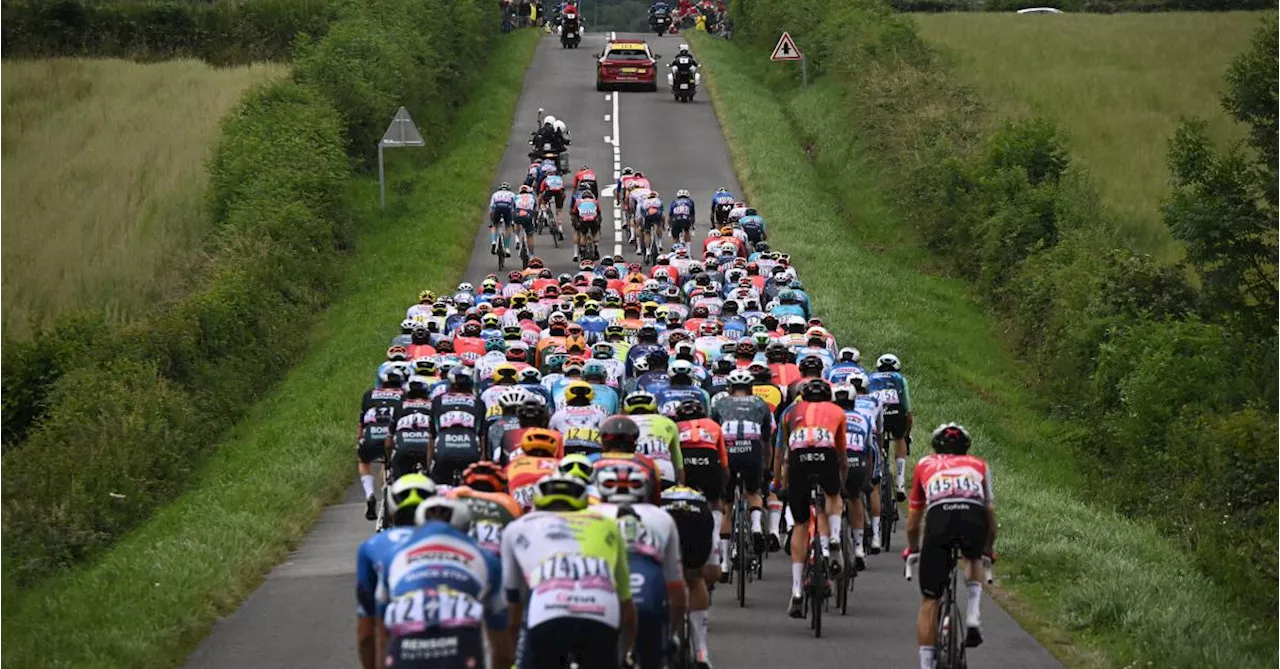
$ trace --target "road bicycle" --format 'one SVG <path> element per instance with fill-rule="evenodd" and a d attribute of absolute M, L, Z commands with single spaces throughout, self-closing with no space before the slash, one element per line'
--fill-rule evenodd
<path fill-rule="evenodd" d="M 505 258 L 509 255 L 507 250 L 509 246 L 510 235 L 508 233 L 508 224 L 504 221 L 498 224 L 497 253 L 497 265 L 500 272 L 504 270 L 505 266 Z"/>
<path fill-rule="evenodd" d="M 729 581 L 736 581 L 738 601 L 741 607 L 745 607 L 746 597 L 746 586 L 749 581 L 762 579 L 763 573 L 763 558 L 756 553 L 754 542 L 751 540 L 750 515 L 744 482 L 739 480 L 735 488 L 735 500 L 732 514 L 733 550 L 732 568 L 729 573 Z"/>
<path fill-rule="evenodd" d="M 953 543 L 949 550 L 948 563 L 950 567 L 950 578 L 940 599 L 935 626 L 936 633 L 934 663 L 935 669 L 967 669 L 965 638 L 965 627 L 957 595 L 960 554 L 958 545 Z M 909 581 L 913 579 L 913 573 L 919 562 L 919 554 L 912 554 L 907 559 L 904 571 L 905 578 Z M 985 581 L 989 584 L 993 582 L 992 563 L 989 557 L 983 556 L 982 560 Z"/>
<path fill-rule="evenodd" d="M 558 249 L 560 241 L 563 239 L 563 234 L 557 226 L 555 219 L 556 213 L 554 203 L 543 201 L 539 206 L 535 222 L 538 234 L 542 234 L 550 231 L 554 246 Z"/>
<path fill-rule="evenodd" d="M 849 594 L 852 592 L 857 574 L 857 567 L 853 555 L 850 522 L 843 522 L 838 540 L 838 546 L 833 548 L 840 551 L 842 569 L 834 577 L 835 605 L 839 610 L 842 616 L 847 614 Z M 851 500 L 847 498 L 843 500 L 846 505 L 851 504 Z"/>
<path fill-rule="evenodd" d="M 880 491 L 881 511 L 881 543 L 883 551 L 888 552 L 891 546 L 891 539 L 896 524 L 899 518 L 896 494 L 894 487 L 893 459 L 890 457 L 891 453 L 887 447 L 893 442 L 887 432 L 882 439 L 881 454 L 881 462 L 882 470 Z"/>
<path fill-rule="evenodd" d="M 831 591 L 828 580 L 827 565 L 821 549 L 820 534 L 817 522 L 818 514 L 825 511 L 820 502 L 826 498 L 817 477 L 810 477 L 809 483 L 812 487 L 809 526 L 809 544 L 804 565 L 803 588 L 803 608 L 816 638 L 820 638 L 822 629 L 822 613 L 827 606 Z"/>

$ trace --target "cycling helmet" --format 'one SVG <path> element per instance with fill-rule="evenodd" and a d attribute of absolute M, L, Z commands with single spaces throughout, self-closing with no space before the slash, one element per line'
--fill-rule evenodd
<path fill-rule="evenodd" d="M 650 370 L 649 362 L 647 357 L 642 356 L 635 359 L 632 365 L 635 375 L 638 376 Z"/>
<path fill-rule="evenodd" d="M 518 379 L 518 372 L 514 364 L 504 363 L 496 366 L 491 375 L 491 380 L 496 384 L 502 385 L 507 384 L 514 384 Z"/>
<path fill-rule="evenodd" d="M 877 359 L 877 369 L 880 371 L 901 371 L 901 363 L 897 356 L 893 354 L 884 354 Z"/>
<path fill-rule="evenodd" d="M 839 404 L 849 404 L 853 402 L 857 396 L 857 392 L 854 386 L 848 383 L 841 383 L 833 386 L 831 390 L 833 401 Z"/>
<path fill-rule="evenodd" d="M 529 393 L 523 388 L 516 386 L 504 390 L 498 394 L 497 400 L 500 407 L 513 410 L 518 409 L 528 397 Z M 512 370 L 514 374 L 514 368 Z"/>
<path fill-rule="evenodd" d="M 541 374 L 538 369 L 531 367 L 523 368 L 519 373 L 519 379 L 521 383 L 529 383 L 534 384 L 541 383 Z"/>
<path fill-rule="evenodd" d="M 599 360 L 608 360 L 613 359 L 615 352 L 613 345 L 609 342 L 601 341 L 603 342 L 598 342 L 591 347 L 594 359 Z"/>
<path fill-rule="evenodd" d="M 557 466 L 558 473 L 576 477 L 586 482 L 590 482 L 593 467 L 592 463 L 588 457 L 580 453 L 575 453 L 562 457 Z"/>
<path fill-rule="evenodd" d="M 623 407 L 624 413 L 628 415 L 637 414 L 652 414 L 657 412 L 657 402 L 656 398 L 653 394 L 643 391 L 635 391 L 626 396 L 623 402 Z"/>
<path fill-rule="evenodd" d="M 469 505 L 465 500 L 436 495 L 419 505 L 415 514 L 416 524 L 421 525 L 433 520 L 444 522 L 463 533 L 469 531 L 472 521 L 472 516 Z"/>
<path fill-rule="evenodd" d="M 687 189 L 679 189 L 676 194 L 676 198 L 690 198 L 690 191 Z"/>
<path fill-rule="evenodd" d="M 678 359 L 671 362 L 669 366 L 668 371 L 671 376 L 679 376 L 692 378 L 694 371 L 692 363 L 687 360 L 682 359 Z M 687 345 L 687 343 L 682 342 L 682 344 Z"/>
<path fill-rule="evenodd" d="M 728 189 L 724 187 L 719 187 L 716 192 L 717 194 L 722 193 L 729 193 Z"/>
<path fill-rule="evenodd" d="M 471 283 L 467 282 L 460 282 L 457 287 L 457 292 L 465 293 L 469 293 L 474 292 L 474 287 Z"/>
<path fill-rule="evenodd" d="M 485 339 L 485 352 L 505 352 L 506 344 L 504 340 L 496 337 Z"/>
<path fill-rule="evenodd" d="M 583 381 L 573 381 L 566 386 L 565 391 L 565 400 L 568 405 L 583 406 L 589 404 L 594 400 L 594 390 L 590 383 Z"/>
<path fill-rule="evenodd" d="M 676 420 L 681 421 L 698 420 L 706 417 L 706 409 L 701 401 L 694 399 L 686 399 L 677 406 L 675 413 Z"/>
<path fill-rule="evenodd" d="M 462 328 L 462 335 L 468 337 L 478 337 L 480 333 L 481 329 L 480 323 L 473 321 L 467 321 Z"/>
<path fill-rule="evenodd" d="M 535 508 L 542 509 L 556 503 L 562 503 L 575 510 L 580 510 L 586 508 L 588 504 L 586 481 L 571 475 L 555 472 L 543 478 L 535 485 L 533 503 Z"/>
<path fill-rule="evenodd" d="M 384 386 L 391 387 L 396 387 L 400 386 L 405 382 L 407 375 L 397 366 L 390 366 L 381 373 L 380 378 Z"/>
<path fill-rule="evenodd" d="M 634 173 L 634 169 L 629 166 L 625 167 L 624 167 L 621 173 L 623 175 L 633 175 Z"/>
<path fill-rule="evenodd" d="M 553 115 L 548 115 L 544 117 L 544 125 L 554 126 L 557 120 Z"/>
<path fill-rule="evenodd" d="M 522 434 L 520 448 L 527 455 L 542 457 L 555 457 L 560 450 L 561 440 L 559 432 L 554 430 L 543 428 L 530 428 Z"/>
<path fill-rule="evenodd" d="M 633 420 L 624 416 L 613 416 L 604 420 L 600 425 L 600 439 L 603 450 L 607 452 L 634 452 L 637 441 L 640 435 L 639 428 Z M 649 394 L 651 400 L 656 408 L 656 400 Z"/>
<path fill-rule="evenodd" d="M 652 479 L 650 473 L 641 462 L 617 459 L 603 461 L 592 477 L 592 482 L 604 501 L 612 503 L 640 503 L 650 499 L 652 492 Z"/>
<path fill-rule="evenodd" d="M 687 55 L 689 51 L 689 45 L 683 43 L 679 45 L 679 55 Z"/>
<path fill-rule="evenodd" d="M 711 320 L 705 320 L 699 324 L 699 336 L 717 336 L 720 332 L 720 325 L 717 321 Z"/>
<path fill-rule="evenodd" d="M 426 289 L 419 293 L 419 302 L 424 304 L 431 303 L 435 302 L 436 296 L 434 292 L 430 289 Z"/>
<path fill-rule="evenodd" d="M 508 348 L 506 354 L 507 360 L 513 362 L 527 362 L 528 358 L 528 350 L 526 345 L 521 341 L 515 341 Z"/>
<path fill-rule="evenodd" d="M 408 359 L 408 353 L 406 347 L 399 345 L 393 345 L 387 349 L 386 354 L 387 360 L 392 361 L 404 361 Z"/>
<path fill-rule="evenodd" d="M 475 490 L 486 492 L 494 492 L 503 493 L 507 491 L 508 482 L 504 469 L 490 461 L 478 461 L 467 467 L 462 474 L 462 480 L 465 485 Z"/>
<path fill-rule="evenodd" d="M 409 334 L 417 327 L 417 323 L 412 319 L 407 318 L 400 323 L 401 334 Z"/>
<path fill-rule="evenodd" d="M 419 505 L 436 494 L 436 487 L 433 481 L 421 473 L 409 473 L 401 476 L 392 484 L 390 492 L 391 505 L 398 518 L 407 510 L 410 514 Z M 409 523 L 409 518 L 404 518 L 405 524 Z"/>
<path fill-rule="evenodd" d="M 749 388 L 754 384 L 754 377 L 751 372 L 744 368 L 740 368 L 732 370 L 728 375 L 727 381 L 730 387 Z"/>
<path fill-rule="evenodd" d="M 594 360 L 590 360 L 584 364 L 582 374 L 583 378 L 589 381 L 595 381 L 603 384 L 607 379 L 608 374 L 606 368 L 601 362 Z"/>
<path fill-rule="evenodd" d="M 848 382 L 858 390 L 863 392 L 867 392 L 869 387 L 869 377 L 864 373 L 856 371 L 848 377 Z"/>
<path fill-rule="evenodd" d="M 415 373 L 408 378 L 407 386 L 409 391 L 425 394 L 429 389 L 434 380 L 426 376 L 420 375 Z"/>
<path fill-rule="evenodd" d="M 415 374 L 427 377 L 432 377 L 437 373 L 438 369 L 436 361 L 432 358 L 421 358 L 414 361 L 413 366 Z"/>
<path fill-rule="evenodd" d="M 824 379 L 814 378 L 805 382 L 801 388 L 801 398 L 807 402 L 822 402 L 831 401 L 831 386 Z"/>
<path fill-rule="evenodd" d="M 499 186 L 499 190 L 505 190 L 509 191 L 511 188 L 509 183 L 505 181 L 502 181 Z"/>
<path fill-rule="evenodd" d="M 654 371 L 665 370 L 668 366 L 669 356 L 666 350 L 659 349 L 648 352 L 647 359 L 649 369 Z"/>
<path fill-rule="evenodd" d="M 799 361 L 798 366 L 799 371 L 803 374 L 806 372 L 813 372 L 820 373 L 824 370 L 825 365 L 822 359 L 815 355 L 811 355 L 804 358 Z"/>
<path fill-rule="evenodd" d="M 932 446 L 937 453 L 963 455 L 969 451 L 972 443 L 971 437 L 964 427 L 955 423 L 947 423 L 938 426 L 932 434 Z"/>
<path fill-rule="evenodd" d="M 860 351 L 853 347 L 845 347 L 840 349 L 839 354 L 839 360 L 842 362 L 847 362 L 856 364 L 860 362 Z"/>
<path fill-rule="evenodd" d="M 449 375 L 450 386 L 461 389 L 470 389 L 474 380 L 470 369 L 463 365 L 457 365 L 450 370 Z"/>
<path fill-rule="evenodd" d="M 547 425 L 549 420 L 548 412 L 543 399 L 540 395 L 530 394 L 515 412 L 522 427 L 542 427 Z"/>
<path fill-rule="evenodd" d="M 539 257 L 535 256 L 529 259 L 528 266 L 531 269 L 540 269 L 544 268 L 544 261 Z"/>

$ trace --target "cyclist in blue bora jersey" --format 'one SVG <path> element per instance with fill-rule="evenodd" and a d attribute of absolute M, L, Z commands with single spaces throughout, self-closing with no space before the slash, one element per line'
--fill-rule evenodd
<path fill-rule="evenodd" d="M 894 442 L 895 472 L 896 493 L 898 501 L 904 501 L 906 497 L 904 488 L 905 460 L 908 454 L 907 438 L 909 438 L 913 420 L 911 413 L 907 381 L 901 373 L 901 363 L 897 356 L 890 354 L 883 354 L 877 361 L 876 369 L 869 377 L 869 390 L 879 398 L 884 408 L 884 430 Z"/>
<path fill-rule="evenodd" d="M 687 189 L 679 189 L 675 197 L 671 202 L 668 217 L 673 242 L 683 242 L 687 244 L 691 241 L 691 231 L 696 220 L 695 203 Z"/>
<path fill-rule="evenodd" d="M 515 198 L 515 194 L 511 190 L 509 183 L 503 181 L 491 197 L 490 208 L 490 221 L 491 255 L 497 255 L 497 226 L 501 224 L 512 226 Z"/>
<path fill-rule="evenodd" d="M 729 213 L 732 209 L 736 199 L 727 189 L 722 187 L 718 189 L 712 196 L 710 209 L 712 228 L 718 228 L 727 223 Z"/>

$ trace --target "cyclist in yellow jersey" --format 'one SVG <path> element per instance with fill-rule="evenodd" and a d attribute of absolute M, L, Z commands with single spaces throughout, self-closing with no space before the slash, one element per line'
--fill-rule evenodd
<path fill-rule="evenodd" d="M 568 659 L 582 667 L 616 669 L 623 651 L 632 649 L 638 622 L 631 592 L 626 546 L 614 521 L 587 510 L 587 484 L 577 476 L 555 472 L 537 483 L 534 500 L 535 510 L 508 525 L 502 535 L 503 582 L 509 604 L 509 627 L 514 636 L 520 634 L 523 621 L 523 647 L 518 669 L 560 669 Z"/>

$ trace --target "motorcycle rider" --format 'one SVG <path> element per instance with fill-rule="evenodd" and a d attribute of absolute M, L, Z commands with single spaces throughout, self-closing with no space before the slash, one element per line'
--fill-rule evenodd
<path fill-rule="evenodd" d="M 659 17 L 668 18 L 670 13 L 670 8 L 668 4 L 662 0 L 658 0 L 651 5 L 649 12 L 649 23 L 651 27 L 656 29 Z"/>
<path fill-rule="evenodd" d="M 695 85 L 699 82 L 697 75 L 699 64 L 697 60 L 691 55 L 687 44 L 681 44 L 679 47 L 679 54 L 670 62 L 670 70 L 673 77 L 673 83 L 679 83 L 682 81 L 686 81 Z"/>

